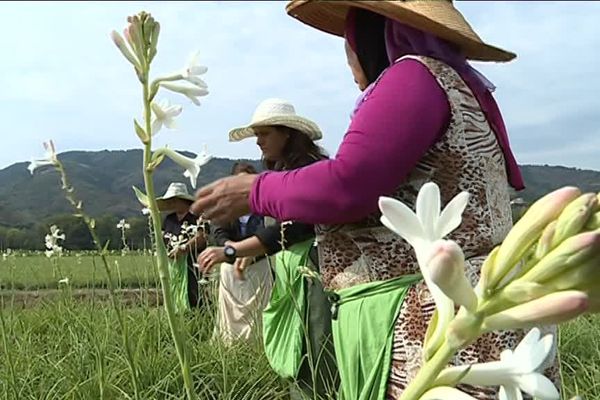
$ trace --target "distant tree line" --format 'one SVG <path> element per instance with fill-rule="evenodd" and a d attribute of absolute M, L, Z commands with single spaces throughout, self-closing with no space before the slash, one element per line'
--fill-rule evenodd
<path fill-rule="evenodd" d="M 29 228 L 22 228 L 0 226 L 0 249 L 6 249 L 45 250 L 45 235 L 49 233 L 51 225 L 55 225 L 65 234 L 66 240 L 61 244 L 65 250 L 90 250 L 95 248 L 91 236 L 85 224 L 81 219 L 69 214 L 60 214 L 49 217 Z M 95 218 L 95 229 L 103 245 L 108 241 L 108 248 L 113 250 L 122 249 L 123 245 L 121 237 L 121 231 L 117 226 L 121 218 L 111 215 L 106 215 Z M 140 216 L 125 219 L 130 226 L 125 232 L 126 244 L 131 250 L 150 248 L 150 240 L 147 217 Z"/>

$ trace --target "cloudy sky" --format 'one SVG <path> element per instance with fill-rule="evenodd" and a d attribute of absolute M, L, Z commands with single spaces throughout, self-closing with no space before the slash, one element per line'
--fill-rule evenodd
<path fill-rule="evenodd" d="M 253 140 L 232 144 L 227 141 L 227 130 L 248 121 L 256 105 L 266 97 L 282 97 L 293 101 L 299 112 L 317 121 L 325 131 L 324 147 L 334 155 L 349 121 L 349 114 L 358 93 L 346 64 L 342 40 L 306 27 L 284 13 L 285 2 L 175 2 L 162 2 L 0 2 L 0 48 L 3 53 L 0 65 L 0 133 L 3 145 L 0 154 L 0 168 L 42 154 L 41 141 L 54 138 L 59 151 L 138 148 L 139 143 L 131 128 L 133 117 L 140 115 L 140 88 L 132 70 L 109 39 L 109 31 L 124 28 L 127 15 L 143 10 L 151 12 L 162 25 L 159 52 L 153 69 L 157 75 L 181 68 L 192 50 L 200 50 L 202 63 L 210 69 L 205 77 L 211 92 L 197 108 L 184 98 L 162 95 L 185 106 L 176 131 L 161 131 L 157 143 L 197 152 L 205 142 L 216 156 L 257 158 L 259 154 Z M 498 87 L 496 96 L 505 117 L 514 150 L 520 163 L 563 165 L 600 170 L 600 80 L 596 75 L 600 69 L 600 2 L 460 2 L 454 2 L 485 40 L 516 52 L 520 58 L 507 65 L 476 64 Z"/>

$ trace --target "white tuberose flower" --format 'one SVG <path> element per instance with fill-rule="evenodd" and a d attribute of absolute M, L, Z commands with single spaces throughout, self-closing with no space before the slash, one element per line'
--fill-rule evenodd
<path fill-rule="evenodd" d="M 209 93 L 206 88 L 195 86 L 197 85 L 191 86 L 184 85 L 168 82 L 161 82 L 160 85 L 166 89 L 178 93 L 182 94 L 191 100 L 195 105 L 199 106 L 201 104 L 197 97 L 205 96 Z"/>
<path fill-rule="evenodd" d="M 151 108 L 153 112 L 154 116 L 151 127 L 153 136 L 161 129 L 163 125 L 170 129 L 175 129 L 176 127 L 175 117 L 181 114 L 182 110 L 183 109 L 181 105 L 171 105 L 169 101 L 164 99 L 157 103 L 152 101 Z"/>
<path fill-rule="evenodd" d="M 130 224 L 126 222 L 126 220 L 125 219 L 121 219 L 117 225 L 115 226 L 119 229 L 125 230 L 130 229 Z"/>
<path fill-rule="evenodd" d="M 208 70 L 206 66 L 203 66 L 198 63 L 199 52 L 194 52 L 190 57 L 185 67 L 182 71 L 181 74 L 184 79 L 189 82 L 200 88 L 207 89 L 208 87 L 206 83 L 200 78 L 197 76 L 205 74 Z"/>
<path fill-rule="evenodd" d="M 46 166 L 54 166 L 58 161 L 56 152 L 54 144 L 52 140 L 42 143 L 46 151 L 45 157 L 40 159 L 32 159 L 28 167 L 28 169 L 32 175 L 35 170 L 41 167 Z"/>
<path fill-rule="evenodd" d="M 44 254 L 48 257 L 50 257 L 55 254 L 61 255 L 63 248 L 58 244 L 58 240 L 65 241 L 65 235 L 60 233 L 60 229 L 56 225 L 52 225 L 50 228 L 51 233 L 45 236 L 45 245 L 47 249 Z"/>
<path fill-rule="evenodd" d="M 432 245 L 437 241 L 442 239 L 460 225 L 462 221 L 462 214 L 468 202 L 469 194 L 466 192 L 462 192 L 455 196 L 440 214 L 441 204 L 439 187 L 434 182 L 428 182 L 420 188 L 416 202 L 416 213 L 403 203 L 395 199 L 386 197 L 379 197 L 379 207 L 382 213 L 381 221 L 383 225 L 397 234 L 414 247 L 421 273 L 435 302 L 438 314 L 438 321 L 428 343 L 425 353 L 426 360 L 431 355 L 429 351 L 434 351 L 443 339 L 445 329 L 454 315 L 454 302 L 432 281 L 427 265 L 431 255 Z"/>
<path fill-rule="evenodd" d="M 443 238 L 459 226 L 462 221 L 462 214 L 468 202 L 469 194 L 466 192 L 462 192 L 455 196 L 440 213 L 441 204 L 439 188 L 434 182 L 428 182 L 422 186 L 417 196 L 416 213 L 401 202 L 393 198 L 381 197 L 379 201 L 379 206 L 382 212 L 381 222 L 387 227 L 403 238 L 414 247 L 416 251 L 423 252 L 434 242 Z"/>
<path fill-rule="evenodd" d="M 207 149 L 205 144 L 203 151 L 198 154 L 195 158 L 190 158 L 168 148 L 163 148 L 155 150 L 155 156 L 158 156 L 162 154 L 166 156 L 185 169 L 184 175 L 190 179 L 191 186 L 195 188 L 196 187 L 197 177 L 200 171 L 200 167 L 204 165 L 211 160 L 212 156 L 208 154 Z"/>
<path fill-rule="evenodd" d="M 541 334 L 539 329 L 535 328 L 528 333 L 513 351 L 508 349 L 502 352 L 500 361 L 471 365 L 469 371 L 459 382 L 471 385 L 500 386 L 499 400 L 522 400 L 522 391 L 540 400 L 559 400 L 559 393 L 550 380 L 538 371 L 549 356 L 553 345 L 553 338 L 551 334 L 540 338 Z M 447 368 L 438 378 L 445 380 L 454 376 L 458 376 L 465 370 L 465 366 Z"/>

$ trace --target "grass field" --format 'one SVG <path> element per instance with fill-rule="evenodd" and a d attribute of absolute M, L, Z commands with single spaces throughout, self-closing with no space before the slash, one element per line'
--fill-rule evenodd
<path fill-rule="evenodd" d="M 3 297 L 4 304 L 0 309 L 0 399 L 134 399 L 135 390 L 123 350 L 122 337 L 115 311 L 107 302 L 90 299 L 75 302 L 73 294 L 79 288 L 88 289 L 107 286 L 102 263 L 90 255 L 74 255 L 60 257 L 58 269 L 51 260 L 39 255 L 15 255 L 0 260 L 0 282 L 5 293 L 17 293 L 21 291 L 54 292 L 59 294 L 32 307 L 20 308 L 8 306 L 10 295 Z M 143 296 L 144 291 L 156 287 L 157 278 L 150 255 L 131 254 L 126 256 L 111 255 L 110 262 L 120 288 L 141 288 L 141 299 L 137 306 L 121 307 L 133 347 L 133 354 L 138 375 L 138 399 L 183 399 L 185 395 L 175 351 L 164 311 Z M 213 304 L 201 313 L 190 313 L 184 317 L 193 375 L 199 399 L 288 399 L 288 384 L 280 379 L 270 369 L 259 344 L 239 344 L 229 348 L 211 338 L 215 319 L 215 308 Z M 600 317 L 580 319 L 561 328 L 560 343 L 564 399 L 577 393 L 590 400 L 600 399 Z M 206 287 L 207 302 L 214 304 L 216 282 Z M 69 285 L 58 285 L 58 279 L 69 277 Z"/>
<path fill-rule="evenodd" d="M 49 289 L 58 288 L 60 279 L 68 278 L 71 288 L 105 288 L 108 284 L 105 269 L 100 258 L 87 253 L 73 254 L 60 257 L 56 267 L 53 259 L 34 253 L 17 253 L 5 258 L 0 258 L 0 289 L 28 290 Z M 125 288 L 154 287 L 158 285 L 158 277 L 152 255 L 132 252 L 126 256 L 118 254 L 108 256 L 108 260 L 113 272 L 115 282 L 118 287 Z"/>

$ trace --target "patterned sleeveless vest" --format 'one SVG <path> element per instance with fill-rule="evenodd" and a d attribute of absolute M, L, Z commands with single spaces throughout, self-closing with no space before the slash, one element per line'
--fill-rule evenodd
<path fill-rule="evenodd" d="M 474 95 L 455 70 L 441 62 L 427 57 L 408 56 L 397 60 L 414 59 L 426 66 L 446 93 L 450 106 L 451 116 L 446 132 L 434 146 L 427 151 L 413 171 L 391 196 L 403 202 L 413 209 L 419 189 L 425 182 L 434 181 L 440 188 L 442 205 L 446 204 L 461 191 L 468 191 L 471 195 L 469 203 L 463 215 L 462 225 L 449 237 L 462 247 L 467 258 L 485 255 L 504 238 L 512 226 L 508 182 L 503 154 L 489 125 Z M 410 245 L 383 226 L 379 220 L 380 214 L 375 213 L 359 223 L 333 226 L 317 226 L 317 232 L 321 269 L 325 286 L 330 289 L 339 289 L 371 281 L 388 279 L 418 271 L 415 255 Z"/>
<path fill-rule="evenodd" d="M 413 59 L 427 67 L 447 96 L 451 115 L 446 131 L 434 146 L 429 149 L 406 179 L 391 196 L 401 201 L 414 210 L 418 191 L 428 181 L 436 182 L 440 189 L 442 208 L 460 191 L 468 191 L 471 197 L 463 214 L 462 225 L 448 236 L 462 247 L 466 258 L 466 272 L 473 286 L 477 282 L 481 265 L 491 250 L 502 241 L 512 226 L 508 181 L 503 153 L 475 96 L 456 71 L 444 63 L 428 57 L 407 56 L 398 60 Z M 374 213 L 359 223 L 342 225 L 317 227 L 317 237 L 323 283 L 327 289 L 336 290 L 372 281 L 389 279 L 419 271 L 414 251 L 409 244 L 383 226 L 379 221 L 380 213 Z M 428 324 L 436 306 L 425 284 L 421 282 L 409 289 L 394 327 L 391 362 L 386 399 L 398 399 L 407 385 L 413 379 L 421 366 L 423 341 Z M 458 353 L 452 363 L 460 365 L 498 360 L 502 350 L 515 347 L 524 334 L 520 331 L 505 331 L 485 334 L 474 343 Z M 497 388 L 460 385 L 459 388 L 479 400 L 492 400 L 497 398 Z M 558 363 L 552 358 L 544 365 L 546 373 L 559 387 Z M 555 327 L 542 327 L 543 333 L 556 333 Z"/>

